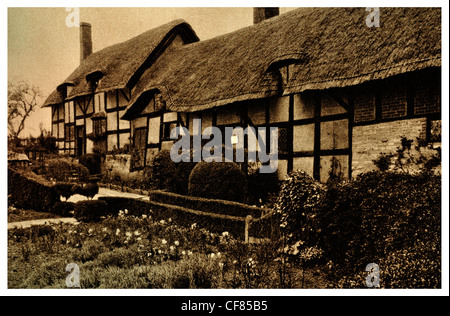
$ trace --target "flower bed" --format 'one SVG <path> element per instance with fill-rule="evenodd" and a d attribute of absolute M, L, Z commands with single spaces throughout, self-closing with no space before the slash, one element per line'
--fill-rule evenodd
<path fill-rule="evenodd" d="M 180 227 L 171 219 L 157 220 L 145 214 L 139 217 L 130 215 L 128 211 L 121 210 L 117 217 L 108 217 L 101 222 L 36 226 L 30 228 L 8 230 L 8 288 L 66 288 L 66 279 L 69 273 L 65 269 L 70 262 L 79 266 L 81 288 L 251 288 L 276 288 L 284 286 L 279 277 L 280 261 L 275 261 L 279 244 L 270 242 L 256 245 L 245 244 L 233 238 L 228 232 L 214 233 L 200 227 L 195 223 L 188 227 Z M 323 287 L 318 277 L 313 278 L 311 273 L 307 273 L 306 282 L 302 282 L 297 276 L 301 275 L 299 269 L 293 268 L 290 287 Z"/>

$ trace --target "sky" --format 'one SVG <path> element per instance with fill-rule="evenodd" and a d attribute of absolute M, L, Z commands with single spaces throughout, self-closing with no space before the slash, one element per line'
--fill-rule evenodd
<path fill-rule="evenodd" d="M 8 81 L 15 82 L 24 81 L 30 84 L 39 87 L 42 92 L 42 97 L 39 101 L 41 105 L 47 96 L 79 66 L 79 28 L 67 26 L 66 20 L 70 20 L 73 10 L 65 7 L 49 8 L 9 7 L 7 11 L 8 63 Z M 81 22 L 88 22 L 92 24 L 93 52 L 97 51 L 116 43 L 122 42 L 158 26 L 179 18 L 186 20 L 193 27 L 201 41 L 251 25 L 253 21 L 253 7 L 168 7 L 164 8 L 140 7 L 115 7 L 87 8 L 79 8 Z M 39 126 L 42 121 L 45 129 L 50 130 L 50 110 L 38 108 L 30 118 L 21 136 L 38 136 L 40 131 Z M 295 8 L 280 8 L 280 14 L 284 13 Z"/>

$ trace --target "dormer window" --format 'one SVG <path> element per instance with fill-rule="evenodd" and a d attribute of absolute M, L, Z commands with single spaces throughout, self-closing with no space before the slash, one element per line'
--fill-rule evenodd
<path fill-rule="evenodd" d="M 86 76 L 86 81 L 89 83 L 91 91 L 93 91 L 94 92 L 97 88 L 101 80 L 104 75 L 102 71 L 97 70 L 97 71 L 92 72 L 87 75 Z"/>
<path fill-rule="evenodd" d="M 64 100 L 69 96 L 73 89 L 74 83 L 70 82 L 65 82 L 57 87 L 57 90 L 60 94 L 62 99 Z"/>
<path fill-rule="evenodd" d="M 271 61 L 264 74 L 262 80 L 262 85 L 273 85 L 276 83 L 278 91 L 282 93 L 287 86 L 289 86 L 290 82 L 292 78 L 291 73 L 295 65 L 301 64 L 307 62 L 307 54 L 300 52 L 292 53 L 284 54 L 278 57 Z"/>

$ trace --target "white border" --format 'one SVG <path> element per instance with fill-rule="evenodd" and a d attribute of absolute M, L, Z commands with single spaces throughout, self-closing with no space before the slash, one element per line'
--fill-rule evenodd
<path fill-rule="evenodd" d="M 449 5 L 448 1 L 437 1 L 433 0 L 425 1 L 339 1 L 341 2 L 317 0 L 313 4 L 317 6 L 334 7 L 338 6 L 347 7 L 393 7 L 442 7 L 442 89 L 443 149 L 442 170 L 443 174 L 442 233 L 442 250 L 443 254 L 442 277 L 442 290 L 436 290 L 338 290 L 334 289 L 302 290 L 293 289 L 289 290 L 226 290 L 222 289 L 212 290 L 101 290 L 13 290 L 7 289 L 7 229 L 6 210 L 7 206 L 6 157 L 7 150 L 6 129 L 6 120 L 7 110 L 5 105 L 1 116 L 3 129 L 0 139 L 0 145 L 2 150 L 1 161 L 2 182 L 0 186 L 1 206 L 0 211 L 3 217 L 0 222 L 2 249 L 0 261 L 0 290 L 3 295 L 47 296 L 60 295 L 67 296 L 90 295 L 94 296 L 113 295 L 134 296 L 138 295 L 153 296 L 258 296 L 296 296 L 309 295 L 326 296 L 330 295 L 337 296 L 449 296 L 448 251 L 449 247 L 448 216 L 448 188 L 448 150 L 449 146 L 448 121 L 449 115 L 448 111 L 449 99 L 448 89 L 449 85 L 448 69 L 449 63 L 448 55 Z M 6 104 L 7 96 L 7 71 L 8 67 L 7 58 L 7 7 L 89 7 L 93 5 L 92 1 L 63 1 L 64 6 L 61 1 L 15 1 L 7 0 L 1 2 L 0 15 L 1 31 L 0 35 L 2 51 L 0 69 L 2 69 L 0 89 L 2 104 Z M 165 0 L 162 6 L 157 3 L 151 3 L 153 7 L 245 7 L 264 6 L 293 7 L 302 6 L 308 3 L 303 1 L 274 1 L 270 0 L 250 1 L 235 0 L 217 2 L 205 1 L 189 1 L 189 5 L 182 1 Z M 95 2 L 95 7 L 143 7 L 143 2 L 110 0 Z"/>

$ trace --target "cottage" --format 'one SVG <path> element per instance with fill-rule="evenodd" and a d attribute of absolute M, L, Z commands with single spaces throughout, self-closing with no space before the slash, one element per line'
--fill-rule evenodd
<path fill-rule="evenodd" d="M 160 55 L 169 47 L 197 41 L 197 37 L 189 25 L 182 20 L 177 20 L 148 31 L 127 41 L 108 47 L 92 54 L 91 25 L 88 23 L 80 23 L 80 53 L 81 59 L 80 66 L 62 83 L 49 95 L 42 107 L 52 107 L 52 134 L 58 141 L 59 152 L 76 156 L 94 152 L 94 148 L 106 153 L 118 149 L 127 148 L 130 143 L 130 122 L 119 118 L 124 114 L 131 96 L 131 92 L 140 76 L 152 63 Z"/>
<path fill-rule="evenodd" d="M 145 167 L 161 149 L 169 149 L 173 143 L 169 132 L 176 126 L 184 126 L 192 133 L 194 119 L 201 119 L 203 129 L 213 125 L 222 129 L 228 126 L 278 127 L 278 174 L 280 178 L 291 170 L 302 169 L 321 181 L 326 181 L 330 175 L 348 178 L 374 167 L 372 161 L 381 153 L 394 152 L 402 136 L 421 139 L 421 143 L 439 142 L 441 113 L 441 12 L 439 8 L 380 8 L 380 27 L 367 27 L 365 8 L 301 8 L 278 16 L 274 9 L 255 8 L 255 24 L 237 31 L 200 42 L 188 24 L 178 21 L 143 34 L 132 40 L 140 54 L 129 55 L 120 48 L 128 46 L 127 42 L 113 46 L 88 57 L 60 87 L 70 88 L 67 94 L 55 92 L 46 104 L 54 107 L 54 131 L 64 143 L 64 149 L 72 154 L 85 152 L 96 144 L 86 145 L 83 140 L 94 130 L 92 112 L 106 111 L 106 149 L 122 146 L 129 134 L 138 157 L 136 167 Z M 72 121 L 64 120 L 59 111 L 78 105 L 79 109 Z M 143 41 L 142 37 L 154 44 L 145 49 L 137 44 Z M 95 101 L 99 93 L 104 101 Z M 75 131 L 64 132 L 70 125 Z"/>

